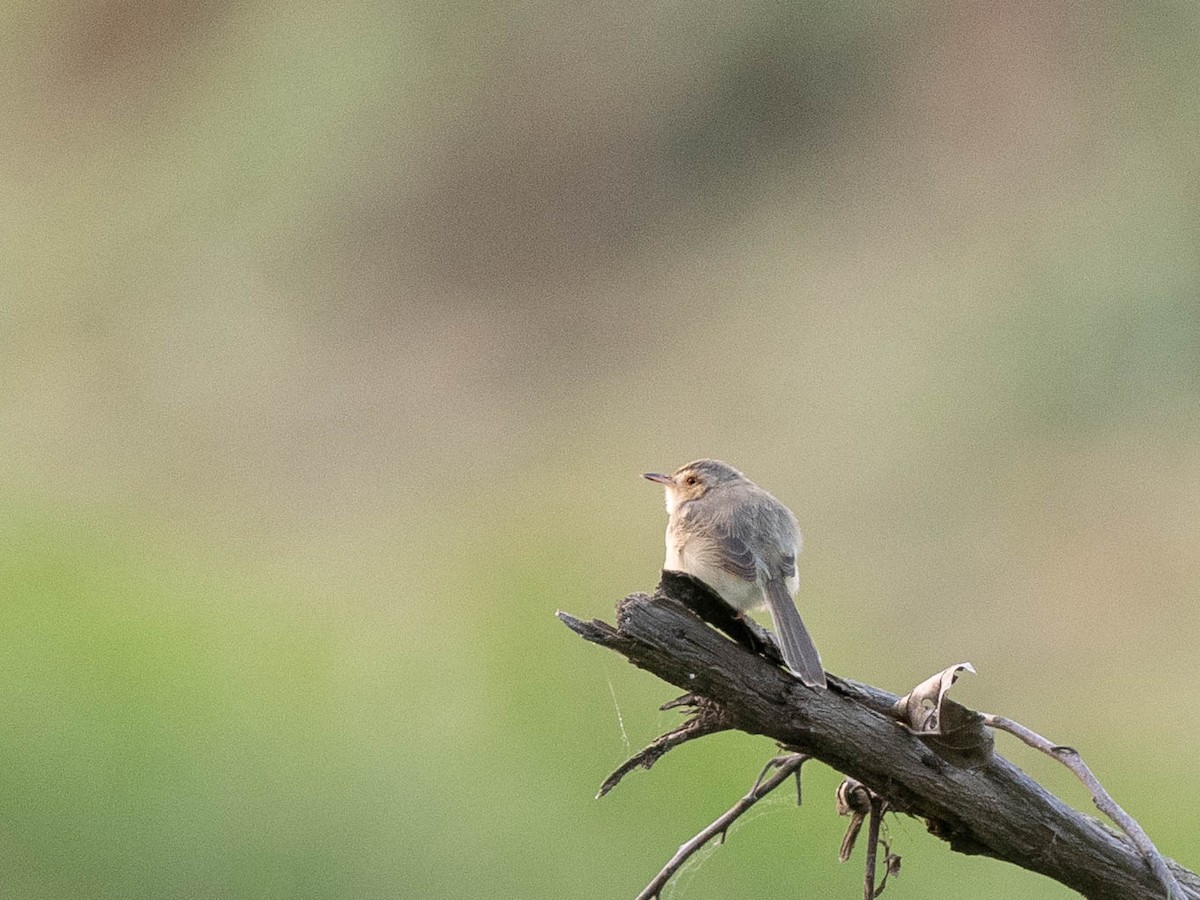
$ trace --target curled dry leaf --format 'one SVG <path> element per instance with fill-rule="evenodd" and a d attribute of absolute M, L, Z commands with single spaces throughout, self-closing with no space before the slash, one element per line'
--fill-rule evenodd
<path fill-rule="evenodd" d="M 948 667 L 920 684 L 894 705 L 893 714 L 902 725 L 920 738 L 946 761 L 959 767 L 972 768 L 984 764 L 991 755 L 994 739 L 979 713 L 947 698 L 946 694 L 962 671 L 976 672 L 970 663 L 962 663 Z"/>
<path fill-rule="evenodd" d="M 839 786 L 836 793 L 838 815 L 852 817 L 847 831 L 840 846 L 839 861 L 846 862 L 850 857 L 863 824 L 870 813 L 871 803 L 870 791 L 857 780 L 847 777 Z"/>
<path fill-rule="evenodd" d="M 863 784 L 852 778 L 846 777 L 838 787 L 836 793 L 836 802 L 838 815 L 845 816 L 854 813 L 865 815 L 870 812 L 871 792 Z"/>
<path fill-rule="evenodd" d="M 969 671 L 974 675 L 975 671 L 969 661 L 951 666 L 925 680 L 895 704 L 894 710 L 901 723 L 916 735 L 941 735 L 941 708 L 946 693 L 955 682 L 960 672 Z"/>

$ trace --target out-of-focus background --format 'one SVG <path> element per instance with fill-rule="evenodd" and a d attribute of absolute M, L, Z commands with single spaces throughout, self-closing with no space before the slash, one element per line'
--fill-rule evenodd
<path fill-rule="evenodd" d="M 552 615 L 610 616 L 616 599 L 657 582 L 665 517 L 660 490 L 636 476 L 710 454 L 733 462 L 793 507 L 806 533 L 800 604 L 830 670 L 901 692 L 948 663 L 973 661 L 957 697 L 1075 745 L 1166 853 L 1200 866 L 1196 647 L 1200 632 L 1200 12 L 1187 4 L 588 3 L 581 4 L 43 1 L 8 4 L 0 31 L 0 222 L 0 882 L 12 897 L 621 897 L 634 895 L 681 843 L 745 792 L 774 746 L 733 734 L 686 746 L 597 803 L 600 779 L 679 717 L 655 709 L 677 692 L 571 635 Z M 810 764 L 803 808 L 782 791 L 683 874 L 669 897 L 858 896 L 862 862 L 837 865 L 836 774 Z M 892 820 L 887 837 L 905 864 L 894 897 L 1066 897 L 1070 892 L 1007 865 L 951 854 L 912 819 Z M 1076 806 L 1091 806 L 1081 786 L 1003 737 L 998 747 Z"/>

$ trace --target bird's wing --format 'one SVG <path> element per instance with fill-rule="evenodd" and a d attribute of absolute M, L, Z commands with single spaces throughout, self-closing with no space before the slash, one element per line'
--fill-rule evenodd
<path fill-rule="evenodd" d="M 715 533 L 715 548 L 717 552 L 714 560 L 721 569 L 741 579 L 752 582 L 758 579 L 758 563 L 748 544 L 739 536 L 723 529 L 718 529 Z"/>
<path fill-rule="evenodd" d="M 790 579 L 796 574 L 795 525 L 786 509 L 764 494 L 762 501 L 753 496 L 745 500 L 741 507 L 741 515 L 713 522 L 713 529 L 722 557 L 717 563 L 725 570 L 748 581 L 757 581 L 761 575 L 773 578 Z M 775 547 L 775 536 L 785 534 L 793 540 L 793 548 Z M 750 547 L 758 547 L 762 555 L 756 556 Z"/>

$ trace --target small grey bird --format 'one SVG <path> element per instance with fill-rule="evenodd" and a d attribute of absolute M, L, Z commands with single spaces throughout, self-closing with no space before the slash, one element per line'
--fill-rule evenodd
<path fill-rule="evenodd" d="M 642 476 L 665 486 L 668 515 L 665 569 L 685 572 L 705 582 L 739 612 L 765 605 L 770 613 L 786 665 L 807 686 L 824 689 L 827 684 L 819 654 L 792 600 L 799 586 L 796 558 L 801 548 L 801 535 L 792 511 L 731 466 L 717 460 L 701 459 L 678 468 L 673 474 L 646 473 Z"/>

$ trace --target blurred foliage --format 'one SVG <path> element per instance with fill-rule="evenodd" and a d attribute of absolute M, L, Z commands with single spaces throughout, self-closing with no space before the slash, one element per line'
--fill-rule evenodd
<path fill-rule="evenodd" d="M 795 508 L 806 535 L 801 604 L 830 669 L 902 692 L 945 664 L 969 658 L 979 670 L 960 698 L 1074 745 L 1165 851 L 1194 868 L 1196 724 L 1177 713 L 1200 702 L 1193 661 L 1200 632 L 1200 229 L 1199 14 L 1188 5 L 803 4 L 358 4 L 93 1 L 9 4 L 0 30 L 4 263 L 0 264 L 0 753 L 0 866 L 7 892 L 20 897 L 629 897 L 687 838 L 744 792 L 773 747 L 732 734 L 683 748 L 597 804 L 596 786 L 624 757 L 678 720 L 656 710 L 673 692 L 568 635 L 552 614 L 608 615 L 619 596 L 653 586 L 662 557 L 662 498 L 635 475 L 705 455 L 728 458 Z M 780 796 L 683 875 L 674 896 L 857 896 L 859 864 L 837 867 L 836 774 L 810 767 L 801 810 Z M 1061 897 L 1065 890 L 999 863 L 952 856 L 909 819 L 888 825 L 905 870 L 888 896 Z M 1072 803 L 1089 802 L 1064 773 L 1002 741 L 999 747 Z"/>

